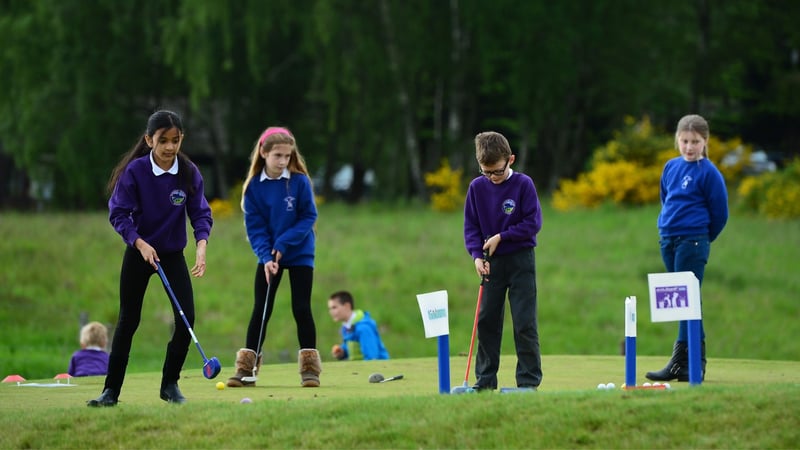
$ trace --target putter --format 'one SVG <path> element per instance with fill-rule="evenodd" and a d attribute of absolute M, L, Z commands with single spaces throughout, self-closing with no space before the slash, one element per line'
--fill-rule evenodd
<path fill-rule="evenodd" d="M 180 315 L 184 322 L 192 338 L 204 361 L 203 370 L 202 369 L 204 377 L 208 379 L 213 379 L 220 373 L 221 369 L 220 361 L 215 357 L 207 358 L 196 337 L 175 295 L 163 270 L 159 262 L 156 262 L 157 271 L 173 303 L 178 310 Z"/>
<path fill-rule="evenodd" d="M 267 276 L 267 292 L 266 294 L 264 308 L 263 308 L 261 325 L 259 333 L 259 343 L 256 352 L 255 360 L 252 372 L 253 376 L 245 376 L 241 378 L 243 382 L 257 382 L 258 359 L 261 353 L 263 343 L 262 339 L 265 322 L 267 307 L 269 298 L 270 288 L 270 278 L 271 277 Z"/>
<path fill-rule="evenodd" d="M 471 387 L 469 385 L 469 376 L 472 359 L 479 315 L 483 293 L 484 285 L 487 281 L 485 275 L 482 275 L 480 284 L 475 313 L 469 350 L 467 363 L 463 385 L 461 386 L 457 386 L 451 389 L 451 394 L 456 394 L 473 393 L 476 391 Z M 488 251 L 484 251 L 484 261 L 488 260 Z"/>

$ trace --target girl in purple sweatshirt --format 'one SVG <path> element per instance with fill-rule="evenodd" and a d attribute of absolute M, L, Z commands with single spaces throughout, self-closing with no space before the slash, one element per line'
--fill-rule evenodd
<path fill-rule="evenodd" d="M 86 402 L 90 406 L 113 406 L 117 404 L 125 375 L 134 334 L 140 322 L 144 296 L 150 277 L 156 272 L 156 262 L 160 263 L 182 308 L 186 319 L 192 326 L 195 318 L 193 291 L 190 276 L 203 277 L 206 267 L 206 247 L 212 224 L 211 210 L 204 195 L 203 179 L 198 169 L 181 150 L 184 133 L 182 122 L 177 113 L 162 110 L 151 114 L 144 134 L 113 170 L 108 187 L 112 194 L 108 203 L 110 223 L 126 244 L 120 275 L 120 312 L 112 343 L 104 389 L 100 397 Z M 160 398 L 171 403 L 182 403 L 186 401 L 177 383 L 190 346 L 190 332 L 183 324 L 176 306 L 172 305 L 174 317 L 174 332 L 167 346 L 160 390 Z M 187 243 L 186 218 L 192 225 L 196 247 L 195 263 L 189 272 L 183 251 Z"/>

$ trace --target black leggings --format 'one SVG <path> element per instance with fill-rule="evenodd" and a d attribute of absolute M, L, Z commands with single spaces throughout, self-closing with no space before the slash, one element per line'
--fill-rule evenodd
<path fill-rule="evenodd" d="M 150 279 L 156 272 L 142 257 L 139 251 L 131 247 L 127 247 L 123 259 L 120 277 L 120 309 L 118 322 L 114 334 L 109 360 L 108 371 L 104 387 L 114 389 L 118 395 L 123 383 L 131 349 L 133 337 L 140 323 L 144 297 Z M 189 323 L 193 326 L 195 315 L 192 285 L 183 252 L 159 254 L 161 266 Z M 177 382 L 188 352 L 191 338 L 187 328 L 177 309 L 164 288 L 165 294 L 164 298 L 172 307 L 174 318 L 174 331 L 171 339 L 167 345 L 165 360 L 162 372 L 162 385 Z"/>
<path fill-rule="evenodd" d="M 289 270 L 291 290 L 291 301 L 292 311 L 297 327 L 297 337 L 301 349 L 308 348 L 316 348 L 316 330 L 311 307 L 311 296 L 313 281 L 313 267 L 307 266 L 298 266 L 280 267 L 276 275 L 272 275 L 269 290 L 269 298 L 267 302 L 267 287 L 264 264 L 258 264 L 255 272 L 254 293 L 254 304 L 248 328 L 246 340 L 246 348 L 257 350 L 264 341 L 266 336 L 267 324 L 273 312 L 276 292 L 279 286 L 284 270 Z M 263 333 L 259 342 L 259 334 L 262 324 L 262 317 L 264 317 Z M 266 300 L 266 312 L 264 310 Z"/>

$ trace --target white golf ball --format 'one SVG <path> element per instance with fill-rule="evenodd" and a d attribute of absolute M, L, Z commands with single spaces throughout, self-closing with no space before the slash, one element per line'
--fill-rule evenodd
<path fill-rule="evenodd" d="M 643 383 L 643 386 L 646 387 L 650 387 L 651 385 L 651 383 L 647 382 Z"/>
<path fill-rule="evenodd" d="M 597 387 L 598 390 L 604 390 L 608 387 L 603 383 L 599 383 Z"/>
<path fill-rule="evenodd" d="M 616 385 L 614 384 L 616 383 L 610 382 L 606 385 L 606 389 L 615 389 Z"/>
<path fill-rule="evenodd" d="M 250 398 L 246 397 L 245 397 L 241 399 L 240 403 L 245 404 L 251 403 L 253 401 Z"/>
<path fill-rule="evenodd" d="M 664 383 L 663 385 L 665 388 L 666 389 L 670 389 L 671 387 L 672 386 L 668 383 Z"/>

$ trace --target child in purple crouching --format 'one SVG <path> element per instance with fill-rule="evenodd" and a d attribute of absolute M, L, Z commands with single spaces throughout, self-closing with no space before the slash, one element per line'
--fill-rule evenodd
<path fill-rule="evenodd" d="M 80 343 L 81 349 L 73 353 L 69 365 L 68 374 L 73 377 L 78 377 L 104 375 L 107 373 L 109 355 L 106 351 L 108 336 L 108 332 L 106 326 L 99 322 L 94 321 L 82 326 L 80 334 Z"/>

